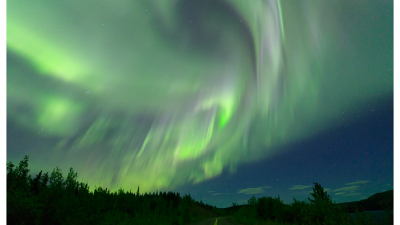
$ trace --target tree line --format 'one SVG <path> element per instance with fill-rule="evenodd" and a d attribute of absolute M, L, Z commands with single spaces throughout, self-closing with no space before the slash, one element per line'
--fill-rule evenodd
<path fill-rule="evenodd" d="M 32 177 L 29 173 L 28 163 L 29 157 L 25 156 L 18 165 L 14 165 L 11 161 L 7 163 L 7 224 L 45 224 L 43 225 L 69 224 L 167 224 L 180 225 L 189 223 L 194 219 L 189 210 L 190 204 L 196 203 L 205 208 L 214 209 L 217 207 L 195 201 L 190 195 L 180 196 L 180 193 L 170 192 L 158 192 L 140 194 L 138 186 L 137 192 L 125 191 L 122 188 L 115 192 L 111 192 L 107 188 L 97 187 L 92 191 L 89 191 L 89 184 L 77 181 L 78 175 L 71 167 L 66 178 L 63 177 L 61 169 L 57 167 L 50 173 L 40 171 L 36 176 Z"/>

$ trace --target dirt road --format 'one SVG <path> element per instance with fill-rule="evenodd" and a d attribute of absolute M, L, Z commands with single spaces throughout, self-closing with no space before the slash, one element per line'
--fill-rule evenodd
<path fill-rule="evenodd" d="M 239 223 L 237 223 L 233 221 L 228 217 L 218 217 L 216 218 L 210 218 L 203 220 L 199 221 L 189 224 L 190 225 L 242 225 Z"/>

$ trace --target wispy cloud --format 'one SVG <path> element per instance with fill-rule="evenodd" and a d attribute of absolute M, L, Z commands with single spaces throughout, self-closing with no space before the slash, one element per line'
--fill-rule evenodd
<path fill-rule="evenodd" d="M 247 194 L 253 194 L 264 193 L 264 190 L 262 189 L 272 188 L 268 186 L 262 186 L 264 187 L 251 188 L 247 188 L 239 190 L 238 189 L 238 193 Z"/>
<path fill-rule="evenodd" d="M 348 196 L 352 196 L 362 194 L 358 192 L 357 192 L 360 187 L 360 185 L 363 185 L 370 182 L 371 181 L 365 180 L 359 180 L 352 182 L 344 184 L 347 185 L 344 187 L 333 190 L 333 191 L 335 194 L 334 195 Z"/>
<path fill-rule="evenodd" d="M 258 188 L 248 188 L 239 190 L 238 193 L 249 194 L 253 194 L 264 193 L 264 189 L 263 191 L 261 187 Z"/>
<path fill-rule="evenodd" d="M 335 193 L 335 195 L 343 195 L 347 193 L 345 192 L 337 192 L 339 193 Z"/>
<path fill-rule="evenodd" d="M 350 196 L 362 194 L 360 193 L 350 193 L 342 196 Z"/>
<path fill-rule="evenodd" d="M 208 193 L 209 194 L 213 196 L 224 194 L 227 194 L 225 193 L 218 193 L 214 191 L 207 191 Z"/>
<path fill-rule="evenodd" d="M 349 187 L 345 187 L 333 190 L 333 192 L 353 192 L 359 188 L 359 186 L 347 186 Z"/>
<path fill-rule="evenodd" d="M 361 181 L 357 181 L 345 184 L 346 185 L 351 186 L 365 184 L 371 182 L 367 180 L 363 180 Z"/>
<path fill-rule="evenodd" d="M 313 186 L 301 185 L 294 185 L 290 188 L 287 189 L 294 190 L 301 190 L 310 188 Z"/>

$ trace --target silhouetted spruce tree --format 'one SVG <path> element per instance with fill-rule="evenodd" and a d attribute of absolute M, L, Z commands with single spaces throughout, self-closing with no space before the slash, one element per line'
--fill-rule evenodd
<path fill-rule="evenodd" d="M 79 183 L 77 183 L 75 187 L 75 188 L 74 192 L 76 196 L 78 196 L 79 188 Z"/>
<path fill-rule="evenodd" d="M 25 191 L 27 191 L 29 187 L 28 179 L 29 181 L 30 177 L 28 177 L 29 170 L 28 168 L 28 164 L 29 156 L 26 155 L 20 162 L 18 166 L 14 171 L 15 185 L 16 186 L 12 188 L 19 189 L 21 189 Z"/>
<path fill-rule="evenodd" d="M 315 204 L 317 199 L 320 199 L 326 202 L 327 202 L 331 203 L 331 199 L 330 195 L 327 194 L 327 191 L 324 191 L 323 187 L 318 183 L 317 182 L 313 184 L 316 185 L 313 188 L 313 193 L 311 193 L 311 196 L 315 199 L 310 199 L 308 196 L 308 200 L 312 203 Z"/>
<path fill-rule="evenodd" d="M 40 188 L 40 192 L 41 191 L 47 188 L 47 187 L 49 180 L 49 175 L 47 171 L 45 174 L 41 176 Z"/>
<path fill-rule="evenodd" d="M 64 180 L 62 174 L 62 170 L 60 168 L 56 167 L 52 172 L 49 179 L 49 186 L 51 189 L 58 190 L 62 189 L 64 185 Z"/>
<path fill-rule="evenodd" d="M 248 201 L 248 205 L 256 205 L 257 204 L 257 200 L 255 196 L 253 195 Z"/>
<path fill-rule="evenodd" d="M 13 188 L 15 181 L 16 176 L 14 168 L 15 166 L 11 161 L 7 163 L 7 193 L 8 193 L 13 190 Z"/>
<path fill-rule="evenodd" d="M 40 219 L 41 211 L 38 204 L 37 199 L 32 194 L 30 184 L 32 179 L 28 175 L 29 171 L 28 167 L 28 163 L 29 157 L 26 155 L 16 168 L 12 162 L 7 163 L 7 224 L 38 224 Z"/>
<path fill-rule="evenodd" d="M 36 176 L 31 183 L 31 192 L 35 195 L 37 195 L 39 191 L 39 185 L 41 184 L 39 184 L 42 173 L 42 169 L 38 175 L 36 175 Z"/>
<path fill-rule="evenodd" d="M 73 192 L 75 187 L 76 187 L 76 182 L 77 182 L 76 180 L 78 176 L 76 172 L 75 173 L 72 167 L 71 167 L 69 172 L 65 181 L 65 185 L 66 189 L 70 192 Z"/>

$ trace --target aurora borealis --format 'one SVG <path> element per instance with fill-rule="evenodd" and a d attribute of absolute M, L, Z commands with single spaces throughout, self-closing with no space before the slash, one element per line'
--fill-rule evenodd
<path fill-rule="evenodd" d="M 50 171 L 58 165 L 65 173 L 71 165 L 78 173 L 79 177 L 93 186 L 100 184 L 115 191 L 119 188 L 134 190 L 139 184 L 142 191 L 171 190 L 191 190 L 189 186 L 206 184 L 227 176 L 235 176 L 243 165 L 257 165 L 262 160 L 272 160 L 306 151 L 298 145 L 330 131 L 353 123 L 364 124 L 373 111 L 383 110 L 385 118 L 379 117 L 370 123 L 393 123 L 385 109 L 393 107 L 393 51 L 393 1 L 343 0 L 332 2 L 309 0 L 217 0 L 149 0 L 85 1 L 16 0 L 7 2 L 7 161 L 20 161 L 25 154 L 30 156 L 31 172 Z M 393 145 L 385 144 L 386 149 L 376 146 L 393 160 Z M 349 183 L 367 179 L 373 183 L 375 178 L 355 177 Z M 386 143 L 393 142 L 393 136 L 383 135 L 381 139 Z M 266 184 L 247 188 L 267 189 L 273 184 Z M 278 165 L 265 173 L 285 170 Z M 388 178 L 393 177 L 393 170 L 384 175 Z M 237 186 L 226 181 L 225 186 Z M 370 130 L 358 127 L 356 131 Z M 298 179 L 293 185 L 302 185 Z"/>

